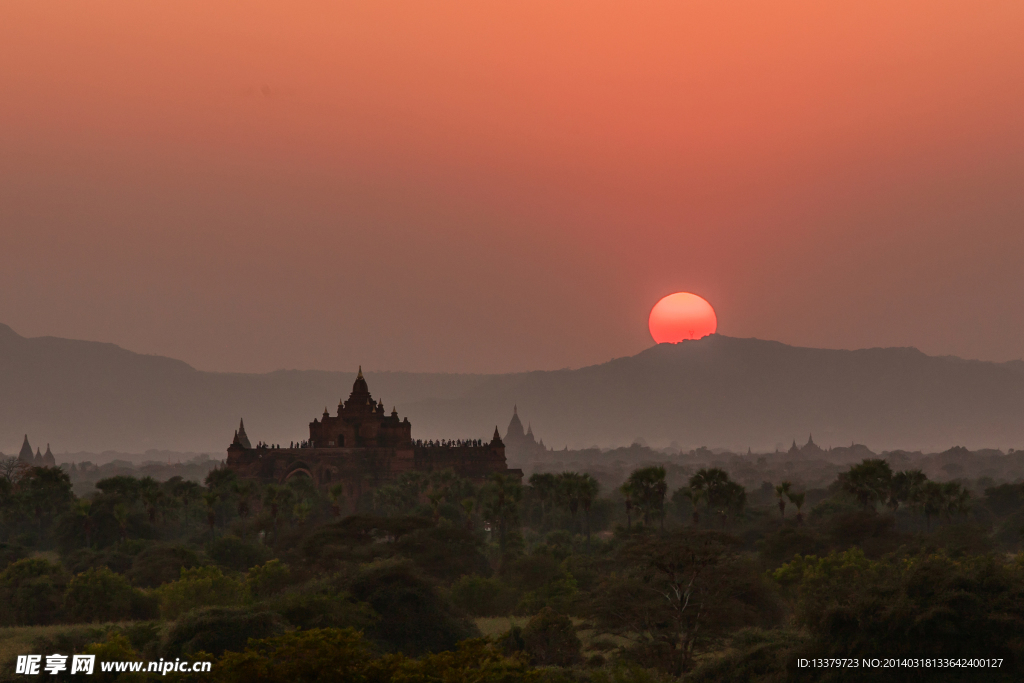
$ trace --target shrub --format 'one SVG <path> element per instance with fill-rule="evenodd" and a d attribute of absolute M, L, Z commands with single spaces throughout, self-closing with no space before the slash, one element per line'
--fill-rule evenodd
<path fill-rule="evenodd" d="M 506 659 L 483 639 L 472 640 L 459 644 L 457 649 L 415 659 L 394 655 L 378 658 L 356 630 L 349 629 L 316 629 L 307 631 L 296 631 L 272 638 L 250 643 L 243 652 L 228 652 L 213 666 L 218 680 L 234 682 L 260 681 L 268 683 L 284 683 L 332 681 L 471 681 L 481 683 L 539 683 L 541 674 L 518 658 Z"/>
<path fill-rule="evenodd" d="M 127 574 L 132 583 L 138 586 L 154 588 L 168 582 L 176 580 L 180 576 L 181 568 L 192 568 L 200 564 L 195 552 L 183 546 L 165 545 L 154 545 L 143 550 L 135 557 L 131 567 Z"/>
<path fill-rule="evenodd" d="M 173 619 L 190 610 L 208 606 L 228 606 L 240 604 L 243 593 L 241 583 L 233 578 L 224 575 L 218 567 L 198 567 L 191 569 L 182 569 L 180 579 L 161 586 L 154 592 L 158 599 L 161 614 L 164 618 Z"/>
<path fill-rule="evenodd" d="M 467 574 L 476 574 L 485 575 L 490 573 L 490 565 L 481 551 L 482 542 L 471 532 L 459 527 L 441 525 L 434 527 L 416 530 L 401 537 L 395 544 L 398 553 L 414 561 L 421 571 L 430 576 L 442 580 L 451 580 Z"/>
<path fill-rule="evenodd" d="M 152 601 L 139 591 L 131 586 L 128 580 L 104 567 L 90 569 L 71 578 L 64 596 L 65 618 L 75 622 L 101 622 L 151 618 L 155 616 Z"/>
<path fill-rule="evenodd" d="M 271 554 L 269 549 L 264 546 L 246 541 L 234 536 L 225 536 L 208 544 L 206 550 L 209 557 L 222 566 L 239 571 L 245 571 L 254 566 L 270 560 Z"/>
<path fill-rule="evenodd" d="M 472 616 L 479 617 L 506 616 L 511 612 L 517 600 L 515 591 L 499 579 L 471 575 L 462 577 L 451 586 L 450 593 L 453 604 Z"/>
<path fill-rule="evenodd" d="M 301 629 L 324 628 L 355 628 L 370 632 L 379 620 L 379 616 L 368 603 L 355 601 L 349 594 L 338 592 L 334 587 L 321 582 L 280 593 L 263 604 L 265 608 L 281 615 L 291 624 Z"/>
<path fill-rule="evenodd" d="M 549 608 L 545 608 L 530 620 L 522 631 L 522 640 L 526 651 L 535 665 L 544 666 L 572 666 L 580 661 L 581 644 L 572 621 L 567 616 L 560 614 Z"/>
<path fill-rule="evenodd" d="M 116 573 L 123 574 L 129 571 L 133 565 L 134 559 L 131 555 L 114 549 L 109 549 L 98 551 L 86 548 L 82 548 L 62 557 L 63 565 L 73 574 L 78 574 L 94 567 L 106 567 Z"/>
<path fill-rule="evenodd" d="M 351 593 L 357 600 L 368 603 L 381 618 L 370 632 L 374 638 L 384 649 L 416 656 L 425 653 L 453 649 L 459 641 L 479 635 L 474 625 L 455 611 L 452 605 L 444 600 L 428 582 L 414 574 L 408 562 L 391 562 L 373 564 L 358 575 L 351 587 Z"/>
<path fill-rule="evenodd" d="M 11 564 L 27 556 L 27 550 L 22 546 L 15 544 L 0 543 L 0 572 Z"/>
<path fill-rule="evenodd" d="M 191 612 L 179 619 L 168 634 L 164 657 L 171 658 L 203 652 L 219 655 L 227 650 L 242 651 L 250 638 L 257 639 L 267 638 L 284 632 L 286 626 L 279 615 L 268 611 L 253 611 L 245 608 L 211 607 Z"/>
<path fill-rule="evenodd" d="M 259 600 L 264 599 L 282 590 L 288 585 L 291 575 L 289 567 L 275 559 L 249 569 L 246 579 L 246 592 L 251 598 Z"/>
<path fill-rule="evenodd" d="M 84 649 L 84 654 L 96 655 L 96 662 L 109 661 L 139 661 L 139 656 L 128 638 L 117 630 L 111 630 L 104 641 L 96 642 L 89 645 Z M 96 664 L 94 670 L 95 680 L 99 683 L 110 681 L 127 681 L 142 680 L 142 674 L 131 674 L 105 673 L 100 670 L 100 665 Z"/>
<path fill-rule="evenodd" d="M 55 623 L 59 620 L 68 577 L 62 568 L 43 559 L 27 558 L 12 563 L 0 575 L 0 623 L 8 625 L 35 625 Z"/>

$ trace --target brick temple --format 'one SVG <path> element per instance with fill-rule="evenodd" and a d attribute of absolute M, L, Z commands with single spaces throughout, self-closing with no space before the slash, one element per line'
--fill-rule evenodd
<path fill-rule="evenodd" d="M 329 488 L 342 483 L 346 500 L 356 501 L 365 493 L 407 472 L 431 472 L 449 470 L 478 484 L 494 473 L 504 473 L 521 480 L 523 470 L 507 468 L 505 446 L 496 427 L 492 439 L 457 439 L 441 441 L 413 441 L 409 418 L 400 419 L 396 410 L 386 413 L 383 402 L 374 400 L 360 369 L 348 399 L 339 403 L 336 417 L 325 411 L 321 417 L 309 423 L 309 439 L 284 448 L 262 443 L 252 446 L 241 423 L 227 452 L 227 466 L 241 477 L 271 482 L 284 482 L 295 476 L 310 477 L 320 488 Z"/>

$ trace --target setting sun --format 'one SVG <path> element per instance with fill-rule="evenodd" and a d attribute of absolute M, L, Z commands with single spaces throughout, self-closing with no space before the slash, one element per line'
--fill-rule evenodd
<path fill-rule="evenodd" d="M 700 296 L 685 292 L 679 292 L 664 297 L 652 308 L 649 319 L 649 327 L 651 335 L 657 343 L 675 343 L 690 339 L 699 339 L 710 334 L 714 334 L 717 328 L 717 316 L 712 306 Z"/>

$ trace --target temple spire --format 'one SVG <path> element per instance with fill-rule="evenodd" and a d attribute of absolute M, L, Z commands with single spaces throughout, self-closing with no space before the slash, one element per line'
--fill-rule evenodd
<path fill-rule="evenodd" d="M 31 462 L 33 458 L 33 453 L 26 434 L 19 454 L 19 459 L 23 461 Z"/>
<path fill-rule="evenodd" d="M 357 379 L 364 379 L 363 374 L 361 369 L 361 365 L 359 365 L 357 375 Z"/>
<path fill-rule="evenodd" d="M 250 442 L 245 431 L 244 424 L 244 420 L 240 418 L 240 425 L 238 430 L 236 434 L 236 440 L 243 448 L 247 449 L 251 449 L 252 447 Z"/>

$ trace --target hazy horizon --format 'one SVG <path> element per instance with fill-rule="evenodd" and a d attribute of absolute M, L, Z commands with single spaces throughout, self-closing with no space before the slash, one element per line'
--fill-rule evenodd
<path fill-rule="evenodd" d="M 599 360 L 593 363 L 573 365 L 556 368 L 527 368 L 519 370 L 486 372 L 482 371 L 461 371 L 433 368 L 414 370 L 399 367 L 383 368 L 357 363 L 355 369 L 361 368 L 368 373 L 438 374 L 453 375 L 496 375 L 581 369 L 632 356 L 660 345 L 652 342 L 647 346 L 629 354 Z M 0 327 L 8 327 L 16 334 L 27 339 L 49 338 L 76 341 L 83 341 L 101 344 L 110 344 L 139 355 L 161 357 L 183 362 L 192 368 L 203 372 L 233 374 L 270 374 L 280 372 L 356 372 L 351 368 L 295 367 L 277 367 L 266 370 L 250 371 L 229 370 L 198 367 L 183 359 L 154 353 L 148 353 L 125 347 L 108 340 L 98 339 L 75 339 L 53 335 L 40 335 L 30 338 L 0 320 Z M 739 337 L 716 332 L 713 336 L 725 337 L 744 340 L 776 342 L 797 348 L 801 348 L 842 351 L 859 351 L 879 349 L 911 349 L 933 357 L 951 357 L 963 360 L 985 362 L 1000 364 L 1024 361 L 1024 357 L 996 360 L 958 356 L 954 354 L 930 354 L 914 345 L 851 347 L 810 347 L 789 343 L 775 339 L 767 339 L 754 336 L 748 337 Z"/>

